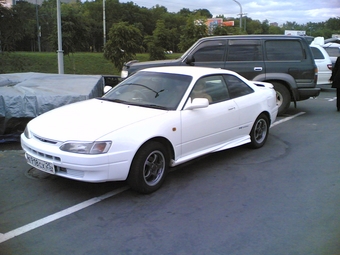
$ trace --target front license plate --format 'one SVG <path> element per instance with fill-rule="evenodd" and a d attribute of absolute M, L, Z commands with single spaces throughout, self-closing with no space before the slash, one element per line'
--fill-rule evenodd
<path fill-rule="evenodd" d="M 54 165 L 52 163 L 41 160 L 34 157 L 26 153 L 26 155 L 27 163 L 36 168 L 42 171 L 47 172 L 51 174 L 55 174 L 55 172 Z"/>

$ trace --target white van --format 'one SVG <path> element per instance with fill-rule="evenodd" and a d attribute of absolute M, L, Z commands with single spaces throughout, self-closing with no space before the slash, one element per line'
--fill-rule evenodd
<path fill-rule="evenodd" d="M 332 62 L 329 55 L 328 54 L 324 48 L 319 45 L 313 44 L 310 45 L 313 54 L 315 62 L 318 68 L 318 76 L 317 85 L 330 85 L 329 77 L 330 78 L 331 77 L 332 69 Z"/>
<path fill-rule="evenodd" d="M 335 42 L 331 43 L 327 43 L 323 45 L 323 47 L 327 52 L 331 59 L 333 65 L 333 67 L 338 56 L 340 56 L 340 44 L 338 43 L 334 43 Z"/>

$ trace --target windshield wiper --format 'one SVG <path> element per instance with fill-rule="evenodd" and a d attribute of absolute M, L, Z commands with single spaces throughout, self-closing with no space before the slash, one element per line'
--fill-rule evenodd
<path fill-rule="evenodd" d="M 146 107 L 155 108 L 156 109 L 169 110 L 168 107 L 158 105 L 152 104 L 142 104 L 139 106 Z"/>
<path fill-rule="evenodd" d="M 156 98 L 160 95 L 158 94 L 164 91 L 164 89 L 161 90 L 157 92 L 157 91 L 145 85 L 136 83 L 127 83 L 122 85 L 133 85 L 140 86 L 149 90 L 150 90 L 155 93 L 155 98 Z"/>

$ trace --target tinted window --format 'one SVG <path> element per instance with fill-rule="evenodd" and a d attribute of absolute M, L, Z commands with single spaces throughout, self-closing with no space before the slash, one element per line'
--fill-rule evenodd
<path fill-rule="evenodd" d="M 229 99 L 228 91 L 224 80 L 222 76 L 220 75 L 215 75 L 211 76 L 207 76 L 200 79 L 196 83 L 190 96 L 192 99 L 195 98 L 207 98 L 209 101 L 209 103 L 214 103 L 224 101 L 228 99 Z"/>
<path fill-rule="evenodd" d="M 235 98 L 243 96 L 254 92 L 252 88 L 250 87 L 245 83 L 237 77 L 236 77 L 232 75 L 224 75 L 224 78 L 226 82 L 230 97 L 231 98 Z"/>
<path fill-rule="evenodd" d="M 318 48 L 312 47 L 311 48 L 312 52 L 314 57 L 314 59 L 324 59 L 324 57 L 322 53 Z"/>
<path fill-rule="evenodd" d="M 199 46 L 195 53 L 193 55 L 196 62 L 210 62 L 223 61 L 225 52 L 225 41 L 209 41 L 201 44 Z"/>
<path fill-rule="evenodd" d="M 272 40 L 274 41 L 266 41 L 265 45 L 266 47 L 266 56 L 267 60 L 272 61 L 292 60 L 299 61 L 305 59 L 305 56 L 304 51 L 299 41 L 285 40 L 276 40 L 278 41 Z"/>
<path fill-rule="evenodd" d="M 324 49 L 326 50 L 329 55 L 329 56 L 334 57 L 340 56 L 340 49 L 336 47 L 325 47 Z"/>
<path fill-rule="evenodd" d="M 263 60 L 262 49 L 261 45 L 259 40 L 229 40 L 228 45 L 228 52 L 227 61 L 259 61 Z"/>

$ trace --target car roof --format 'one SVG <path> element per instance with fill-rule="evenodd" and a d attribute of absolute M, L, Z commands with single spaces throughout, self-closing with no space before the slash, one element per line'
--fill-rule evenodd
<path fill-rule="evenodd" d="M 338 43 L 327 43 L 323 45 L 324 48 L 329 47 L 331 47 L 340 48 L 340 44 Z"/>
<path fill-rule="evenodd" d="M 200 77 L 205 75 L 214 74 L 231 74 L 235 75 L 236 73 L 232 71 L 218 68 L 203 67 L 185 66 L 166 66 L 164 67 L 153 67 L 145 69 L 139 70 L 142 71 L 154 72 L 167 73 L 172 73 L 176 74 L 187 75 L 195 77 Z"/>
<path fill-rule="evenodd" d="M 308 44 L 312 43 L 311 42 L 310 39 L 304 36 L 286 35 L 264 34 L 266 35 L 253 34 L 255 35 L 228 35 L 212 36 L 200 38 L 197 42 L 201 41 L 212 40 L 221 39 L 219 40 L 228 39 L 246 39 L 244 40 L 251 39 L 268 39 L 287 40 L 300 40 L 304 41 Z"/>

